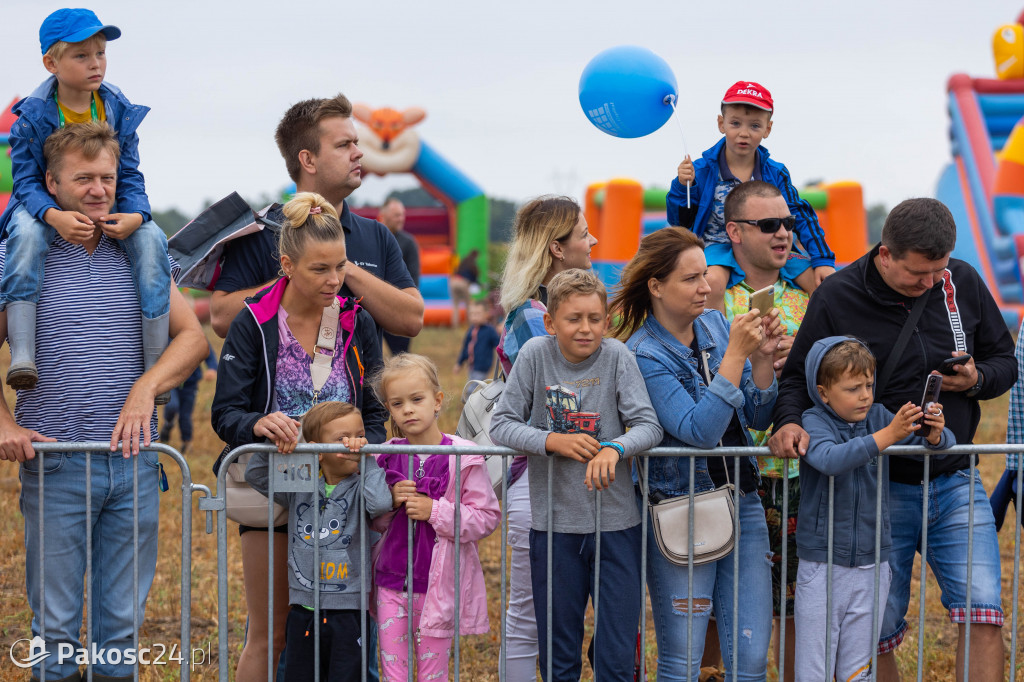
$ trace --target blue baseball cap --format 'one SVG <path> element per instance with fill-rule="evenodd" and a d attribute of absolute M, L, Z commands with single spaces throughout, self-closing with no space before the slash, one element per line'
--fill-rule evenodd
<path fill-rule="evenodd" d="M 98 33 L 102 32 L 108 41 L 116 39 L 122 35 L 120 29 L 111 25 L 103 25 L 93 11 L 82 8 L 63 8 L 52 13 L 43 22 L 39 31 L 39 35 L 42 55 L 44 54 L 58 41 L 73 43 L 84 41 Z"/>

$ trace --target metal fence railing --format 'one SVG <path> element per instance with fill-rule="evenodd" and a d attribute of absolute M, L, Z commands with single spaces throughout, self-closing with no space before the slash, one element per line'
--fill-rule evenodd
<path fill-rule="evenodd" d="M 501 457 L 506 475 L 510 457 L 520 454 L 508 449 L 496 447 L 467 447 L 445 446 L 422 447 L 387 445 L 370 445 L 363 448 L 363 454 L 379 453 L 416 454 L 436 454 L 460 457 L 471 454 Z M 1009 656 L 1010 670 L 1017 670 L 1018 649 L 1019 599 L 1021 546 L 1020 541 L 1021 500 L 1018 492 L 1016 509 L 1017 519 L 1014 542 L 1012 611 L 1010 615 L 1011 649 Z M 1024 452 L 1024 446 L 1006 445 L 981 445 L 957 446 L 939 454 L 924 448 L 903 446 L 890 448 L 885 454 L 912 455 L 925 455 L 925 477 L 927 477 L 931 457 L 940 454 L 1002 455 L 1007 452 Z M 228 644 L 226 640 L 228 608 L 226 564 L 221 557 L 218 572 L 220 583 L 219 595 L 220 645 L 220 675 L 222 680 L 228 680 Z M 218 480 L 218 496 L 200 500 L 200 509 L 215 511 L 224 509 L 223 490 L 225 465 L 242 454 L 260 451 L 270 454 L 275 450 L 272 446 L 258 445 L 239 448 L 226 456 Z M 504 634 L 506 627 L 504 604 L 508 598 L 507 570 L 508 566 L 507 519 L 503 519 L 498 532 L 501 536 L 500 577 L 501 629 Z M 595 521 L 597 529 L 593 603 L 593 625 L 595 629 L 600 618 L 601 524 L 600 492 L 598 492 L 597 515 Z M 551 650 L 552 612 L 551 606 L 553 579 L 552 533 L 547 532 L 547 594 L 534 596 L 547 600 L 547 641 L 539 644 Z M 285 471 L 275 461 L 283 458 L 310 457 L 319 452 L 345 452 L 341 446 L 300 445 L 293 455 L 271 454 L 270 471 Z M 683 456 L 690 458 L 692 477 L 695 457 L 707 457 L 709 451 L 690 448 L 657 448 L 645 454 L 650 457 Z M 739 456 L 769 454 L 766 448 L 717 448 L 714 454 L 733 458 L 735 481 L 739 478 Z M 926 597 L 925 590 L 926 562 L 921 562 L 921 592 L 919 600 L 918 624 L 920 629 L 924 630 Z M 223 557 L 226 552 L 227 523 L 223 513 L 217 518 L 218 556 Z M 917 680 L 928 679 L 923 638 L 918 637 Z M 928 499 L 926 485 L 923 505 L 921 555 L 928 555 L 927 519 Z M 646 576 L 647 546 L 647 514 L 642 514 L 641 576 Z M 456 635 L 453 640 L 452 662 L 454 680 L 460 680 L 460 644 L 456 624 Z M 506 652 L 504 638 L 500 636 L 496 668 L 500 679 L 506 679 Z M 879 555 L 882 530 L 881 497 L 877 496 L 875 542 L 876 560 Z M 967 603 L 970 604 L 971 575 L 970 562 L 973 556 L 973 533 L 965 550 L 968 556 Z M 734 608 L 738 608 L 739 572 L 737 563 L 732 586 Z M 788 518 L 788 480 L 783 479 L 783 518 Z M 831 527 L 829 537 L 829 567 L 826 581 L 829 596 L 832 592 L 831 549 Z M 735 489 L 734 522 L 739 529 L 739 502 L 741 493 Z M 968 512 L 968 526 L 974 527 L 974 503 L 973 495 Z M 783 679 L 788 662 L 783 659 L 778 662 L 778 679 Z M 640 627 L 640 651 L 646 651 L 646 628 Z M 533 457 L 534 465 L 552 466 L 552 459 Z M 970 646 L 963 659 L 964 679 L 970 666 Z M 976 456 L 970 468 L 971 486 L 977 477 Z M 693 613 L 693 592 L 688 590 L 687 613 Z M 692 631 L 688 628 L 688 660 L 692 659 Z M 503 479 L 500 499 L 507 499 L 507 475 Z M 547 518 L 552 521 L 550 505 L 552 479 L 549 475 L 548 502 L 549 506 Z M 319 585 L 314 585 L 315 603 L 314 609 L 318 612 L 319 596 Z M 644 485 L 641 493 L 643 504 L 642 508 L 646 509 L 648 490 Z M 785 651 L 785 627 L 780 633 L 780 651 Z M 879 585 L 879 574 L 876 561 L 875 584 L 876 604 Z M 734 642 L 738 636 L 738 620 L 732 618 Z M 367 624 L 364 616 L 362 624 L 362 641 L 366 641 Z M 966 641 L 970 642 L 971 618 L 966 622 Z M 646 599 L 643 599 L 641 624 L 646 622 Z M 551 657 L 549 656 L 545 678 L 551 679 Z M 364 599 L 368 580 L 364 574 L 361 583 Z M 782 543 L 782 562 L 788 561 L 786 545 Z M 364 647 L 363 680 L 367 679 L 366 664 L 366 652 Z M 835 500 L 829 499 L 829 526 Z M 877 632 L 879 615 L 876 608 L 874 615 L 874 628 Z M 409 647 L 412 661 L 412 635 L 410 618 Z M 829 624 L 823 636 L 829 639 L 832 635 Z M 876 670 L 876 654 L 872 654 L 872 671 Z M 647 457 L 640 457 L 640 466 L 647 466 Z M 688 570 L 691 586 L 693 567 L 691 563 Z M 693 540 L 692 521 L 689 531 L 691 547 Z M 319 650 L 319 633 L 315 632 L 317 652 Z M 360 543 L 364 554 L 367 550 L 365 541 Z M 411 579 L 411 545 L 410 541 L 410 563 L 408 567 Z M 782 604 L 787 603 L 784 591 L 781 597 Z M 312 491 L 311 480 L 304 490 Z M 731 668 L 736 671 L 736 661 L 734 657 Z M 744 541 L 741 534 L 737 539 L 737 544 Z M 314 529 L 320 522 L 314 517 Z M 409 612 L 413 595 L 409 594 Z M 267 679 L 274 678 L 272 668 Z M 366 562 L 364 555 L 360 561 L 361 566 Z M 315 461 L 310 459 L 311 465 L 315 471 Z M 1017 470 L 1019 480 L 1024 471 Z M 457 557 L 460 545 L 455 543 Z M 462 467 L 456 466 L 454 471 L 459 472 Z M 455 594 L 458 601 L 459 590 L 455 589 Z M 414 679 L 411 668 L 409 680 Z M 365 507 L 360 514 L 365 518 Z M 826 609 L 832 609 L 830 600 Z M 598 649 L 593 655 L 601 656 Z M 275 489 L 272 477 L 271 490 Z M 458 516 L 455 528 L 459 528 Z M 786 589 L 784 580 L 781 590 Z M 1018 482 L 1018 491 L 1023 490 Z M 268 523 L 271 517 L 268 508 Z M 456 490 L 461 489 L 457 481 Z M 455 566 L 460 565 L 456 557 Z"/>
<path fill-rule="evenodd" d="M 270 498 L 277 492 L 312 492 L 316 483 L 317 453 L 348 452 L 340 446 L 302 444 L 293 454 L 281 455 L 270 445 L 254 445 L 237 448 L 224 457 L 219 470 L 215 495 L 205 486 L 193 483 L 188 466 L 181 454 L 168 446 L 154 445 L 147 449 L 175 461 L 181 470 L 181 641 L 183 650 L 189 650 L 191 643 L 191 586 L 191 497 L 199 492 L 198 509 L 207 513 L 206 532 L 216 532 L 218 609 L 218 677 L 226 682 L 231 673 L 228 618 L 229 614 L 227 519 L 224 513 L 226 506 L 225 478 L 229 464 L 242 455 L 261 452 L 270 456 Z M 1014 680 L 1019 664 L 1021 522 L 1024 469 L 1023 463 L 1016 471 L 1017 484 L 1012 565 L 1012 595 L 1009 618 L 1009 678 Z M 436 454 L 455 457 L 458 462 L 465 455 L 483 455 L 500 458 L 504 472 L 499 499 L 507 499 L 510 458 L 518 454 L 506 448 L 483 447 L 370 445 L 363 448 L 360 471 L 368 455 L 388 453 L 409 455 L 411 472 L 413 453 L 420 455 Z M 917 447 L 892 447 L 885 455 L 924 455 L 925 478 L 927 478 L 932 456 L 948 454 L 973 454 L 969 471 L 971 488 L 977 478 L 977 457 L 1003 456 L 1007 452 L 1024 453 L 1024 445 L 976 444 L 957 447 L 938 453 Z M 551 527 L 553 517 L 551 506 L 553 478 L 549 474 L 547 553 L 547 592 L 534 598 L 546 600 L 547 638 L 538 645 L 552 651 L 552 598 L 555 575 Z M 96 458 L 110 456 L 108 443 L 34 443 L 41 456 L 50 453 L 83 453 L 87 470 Z M 597 492 L 594 584 L 592 599 L 592 623 L 595 631 L 602 616 L 601 581 L 601 495 Z M 507 519 L 504 515 L 496 533 L 500 535 L 500 611 L 501 633 L 506 631 L 505 605 L 509 596 L 508 578 L 509 556 Z M 656 448 L 637 459 L 637 465 L 646 468 L 650 457 L 689 456 L 691 481 L 695 470 L 695 458 L 707 457 L 710 451 L 691 448 Z M 371 579 L 366 571 L 360 570 L 360 642 L 367 642 L 371 624 L 367 615 Z M 882 536 L 881 479 L 876 494 L 874 601 L 876 605 L 880 578 L 878 568 Z M 717 448 L 713 454 L 732 458 L 733 480 L 739 480 L 740 456 L 769 454 L 767 448 Z M 829 557 L 826 581 L 828 596 L 827 611 L 831 612 L 832 578 L 832 513 L 836 503 L 830 486 L 828 510 L 829 536 Z M 456 681 L 462 675 L 459 621 L 456 617 L 451 656 L 451 672 Z M 919 604 L 917 617 L 919 632 L 924 632 L 926 616 L 926 562 L 921 561 Z M 320 564 L 319 532 L 320 505 L 313 505 L 312 534 L 314 573 Z M 499 679 L 506 680 L 507 649 L 503 636 L 498 636 L 494 668 Z M 646 586 L 642 585 L 641 618 L 639 624 L 639 651 L 647 652 L 647 611 Z M 136 507 L 133 534 L 133 561 L 135 602 L 139 603 L 138 531 L 138 511 Z M 645 581 L 649 550 L 647 536 L 648 515 L 641 515 L 641 580 Z M 925 557 L 928 552 L 928 486 L 924 486 L 920 554 Z M 919 636 L 917 643 L 917 680 L 931 679 L 926 664 L 925 638 Z M 972 532 L 964 549 L 967 559 L 967 610 L 970 615 L 971 586 L 974 545 Z M 268 610 L 271 627 L 269 652 L 273 652 L 273 575 L 275 568 L 271 559 L 268 566 L 269 579 Z M 86 590 L 85 602 L 86 612 L 85 632 L 87 641 L 93 642 L 93 607 L 91 590 Z M 365 523 L 360 523 L 360 568 L 367 564 L 370 532 Z M 733 615 L 739 608 L 740 577 L 738 561 L 732 577 Z M 316 624 L 320 622 L 320 580 L 313 580 L 313 614 Z M 368 665 L 377 652 L 362 646 L 362 680 L 368 680 Z M 137 456 L 132 463 L 134 500 L 137 508 L 139 497 L 139 460 Z M 687 662 L 695 659 L 691 615 L 687 627 Z M 734 494 L 734 525 L 739 529 L 740 491 L 737 485 Z M 969 679 L 971 652 L 969 645 L 962 660 L 963 679 Z M 320 660 L 320 627 L 312 629 L 315 659 Z M 412 524 L 409 524 L 408 581 L 412 582 Z M 638 485 L 641 509 L 646 510 L 649 492 L 647 485 Z M 788 519 L 788 480 L 783 479 L 783 519 Z M 553 467 L 552 458 L 531 457 L 531 466 Z M 460 504 L 455 504 L 455 536 L 459 537 L 462 526 Z M 455 541 L 455 582 L 459 586 L 460 544 Z M 133 645 L 137 650 L 141 615 L 135 611 Z M 412 620 L 410 616 L 408 637 L 409 661 L 414 661 Z M 793 663 L 784 658 L 777 662 L 779 680 Z M 694 593 L 688 588 L 686 614 L 694 614 Z M 41 557 L 38 565 L 26 568 L 45 576 L 46 558 Z M 968 511 L 968 526 L 974 528 L 975 502 L 972 496 Z M 39 505 L 44 505 L 45 473 L 39 477 Z M 92 585 L 93 567 L 91 557 L 86 566 L 86 585 Z M 461 491 L 461 466 L 454 467 L 455 489 Z M 275 678 L 276 666 L 271 655 L 268 661 L 268 681 Z M 46 639 L 45 608 L 39 616 L 41 636 Z M 873 631 L 877 632 L 881 615 L 873 606 Z M 738 638 L 738 621 L 735 617 L 731 618 L 733 641 Z M 737 650 L 733 649 L 730 669 L 737 675 Z M 778 650 L 785 652 L 785 627 L 778 633 L 781 640 Z M 971 620 L 969 616 L 965 625 L 967 643 L 971 642 Z M 460 590 L 454 589 L 455 613 L 459 613 Z M 782 605 L 787 603 L 786 586 L 783 579 L 780 596 Z M 94 502 L 87 491 L 85 513 L 89 514 Z M 829 618 L 823 635 L 827 643 L 832 636 Z M 546 678 L 551 679 L 552 656 L 547 656 Z M 365 499 L 361 493 L 360 518 L 366 519 Z M 189 666 L 181 666 L 181 679 L 189 681 Z M 687 566 L 688 581 L 692 589 L 694 565 Z M 784 541 L 781 551 L 783 564 L 790 560 Z M 273 558 L 273 533 L 268 539 L 268 556 Z M 412 614 L 412 590 L 408 590 L 408 612 Z M 876 654 L 872 654 L 872 680 L 876 673 Z M 273 512 L 268 503 L 268 525 L 273 523 Z M 92 555 L 91 538 L 87 538 L 87 557 Z M 691 520 L 689 535 L 691 549 L 693 541 L 693 525 Z M 46 594 L 39 594 L 39 603 L 46 604 Z M 739 532 L 736 551 L 745 538 Z M 599 658 L 603 652 L 596 646 L 593 655 Z M 295 476 L 294 471 L 307 470 L 307 475 Z M 44 534 L 44 525 L 40 519 L 38 533 Z M 314 679 L 320 680 L 318 665 Z M 618 479 L 614 485 L 629 484 Z M 360 493 L 363 489 L 363 480 L 360 476 Z M 409 679 L 414 679 L 411 664 Z M 86 675 L 91 679 L 90 665 Z"/>
<path fill-rule="evenodd" d="M 66 659 L 70 643 L 48 640 L 47 621 L 48 604 L 44 580 L 48 565 L 69 559 L 65 556 L 47 557 L 46 527 L 47 505 L 46 480 L 54 477 L 67 460 L 79 457 L 84 459 L 84 481 L 71 481 L 72 485 L 82 486 L 85 542 L 84 590 L 85 668 L 84 680 L 93 680 L 93 669 L 98 655 L 117 665 L 126 654 L 122 649 L 97 653 L 94 632 L 95 614 L 104 610 L 94 603 L 93 529 L 104 512 L 104 499 L 93 499 L 93 469 L 102 476 L 101 467 L 110 460 L 122 460 L 120 453 L 111 453 L 109 442 L 63 442 L 59 443 L 32 443 L 37 455 L 34 470 L 37 481 L 38 527 L 25 529 L 27 533 L 36 532 L 39 551 L 37 565 L 25 567 L 27 571 L 35 571 L 39 588 L 38 603 L 45 606 L 37 611 L 38 636 L 47 644 L 45 650 L 38 652 L 39 680 L 57 679 L 46 669 L 55 662 Z M 191 651 L 191 544 L 192 494 L 211 495 L 207 486 L 193 482 L 187 462 L 178 451 L 165 445 L 154 444 L 145 448 L 144 452 L 175 461 L 181 474 L 180 605 L 182 616 L 180 623 L 181 651 Z M 140 594 L 140 498 L 160 495 L 158 490 L 140 490 L 140 467 L 148 466 L 137 456 L 125 461 L 130 468 L 132 511 L 132 556 L 110 557 L 111 566 L 102 566 L 101 570 L 109 571 L 130 561 L 132 568 L 132 658 L 144 661 L 154 653 L 138 644 L 142 618 Z M 50 496 L 49 504 L 55 507 L 49 515 L 60 514 L 61 521 L 70 521 L 78 512 L 62 507 L 59 492 Z M 166 487 L 166 478 L 160 459 L 158 472 L 151 472 L 147 480 L 159 475 L 160 485 Z M 110 489 L 126 484 L 122 476 L 110 475 Z M 190 668 L 181 665 L 181 680 L 190 680 Z M 81 661 L 81 651 L 72 650 L 73 661 Z M 139 667 L 135 664 L 133 678 L 138 681 Z"/>

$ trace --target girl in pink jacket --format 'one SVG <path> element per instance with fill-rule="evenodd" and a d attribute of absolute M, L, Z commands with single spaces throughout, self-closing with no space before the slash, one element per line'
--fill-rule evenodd
<path fill-rule="evenodd" d="M 457 618 L 460 634 L 481 634 L 488 631 L 486 591 L 476 542 L 493 532 L 500 522 L 500 512 L 482 456 L 383 454 L 376 457 L 391 491 L 395 511 L 376 520 L 375 524 L 385 533 L 374 549 L 375 608 L 381 653 L 381 675 L 384 682 L 408 679 L 409 636 L 413 636 L 418 680 L 447 680 L 450 648 Z M 440 432 L 437 421 L 444 397 L 435 364 L 425 356 L 403 353 L 389 359 L 375 380 L 373 389 L 390 414 L 393 432 L 399 435 L 388 444 L 437 445 L 474 445 L 469 441 Z M 455 613 L 456 535 L 460 544 L 458 569 L 459 613 Z M 411 585 L 412 622 L 408 621 Z M 412 542 L 410 567 L 410 534 Z"/>

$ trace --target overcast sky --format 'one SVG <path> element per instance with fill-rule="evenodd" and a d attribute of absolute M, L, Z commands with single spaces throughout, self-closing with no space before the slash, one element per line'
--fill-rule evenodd
<path fill-rule="evenodd" d="M 893 204 L 909 196 L 932 195 L 938 174 L 949 157 L 945 83 L 952 72 L 993 77 L 991 38 L 997 26 L 1014 21 L 1021 7 L 993 0 L 919 2 L 907 0 L 834 2 L 645 0 L 533 1 L 334 1 L 160 2 L 97 0 L 89 4 L 103 22 L 120 26 L 123 36 L 108 46 L 107 80 L 121 87 L 132 101 L 153 107 L 140 129 L 142 166 L 152 206 L 196 212 L 205 198 L 217 199 L 235 190 L 248 197 L 277 193 L 289 182 L 272 136 L 281 114 L 297 100 L 341 93 L 373 107 L 424 107 L 428 118 L 418 126 L 421 137 L 492 195 L 519 201 L 541 193 L 558 192 L 581 196 L 587 183 L 625 176 L 666 187 L 683 155 L 679 133 L 671 122 L 649 137 L 625 141 L 606 135 L 590 124 L 578 104 L 578 81 L 585 64 L 600 51 L 619 44 L 644 45 L 662 56 L 674 70 L 679 84 L 681 121 L 693 156 L 719 139 L 715 119 L 723 91 L 737 79 L 757 80 L 772 92 L 776 107 L 773 132 L 765 144 L 800 183 L 813 178 L 862 181 L 867 202 Z M 37 30 L 44 16 L 63 4 L 37 0 L 2 0 L 0 100 L 26 95 L 47 75 L 41 64 Z M 380 199 L 393 187 L 414 187 L 413 176 L 368 177 L 356 196 L 362 200 Z"/>

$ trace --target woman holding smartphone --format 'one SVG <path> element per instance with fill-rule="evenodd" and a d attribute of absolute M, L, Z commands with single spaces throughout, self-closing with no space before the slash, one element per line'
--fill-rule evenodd
<path fill-rule="evenodd" d="M 721 311 L 704 309 L 710 289 L 702 241 L 686 229 L 670 226 L 645 237 L 635 257 L 626 266 L 612 308 L 620 317 L 614 332 L 634 353 L 665 434 L 661 446 L 742 446 L 751 444 L 748 427 L 767 428 L 778 391 L 772 359 L 782 337 L 777 310 L 763 316 L 758 309 L 735 317 L 730 327 Z M 768 533 L 764 512 L 755 491 L 759 475 L 752 456 L 727 462 L 723 457 L 708 456 L 695 459 L 695 480 L 689 479 L 689 457 L 652 457 L 647 466 L 647 481 L 651 496 L 664 499 L 712 490 L 730 481 L 740 489 L 738 545 L 729 556 L 693 568 L 693 593 L 688 595 L 688 569 L 671 563 L 659 552 L 652 524 L 648 523 L 647 577 L 656 629 L 659 680 L 697 680 L 706 631 L 712 611 L 716 617 L 728 676 L 736 668 L 741 679 L 765 679 L 772 620 Z M 744 607 L 732 603 L 735 578 L 743 587 Z M 731 641 L 734 627 L 742 634 L 737 641 Z M 688 596 L 692 596 L 692 614 L 686 618 L 689 607 Z"/>

